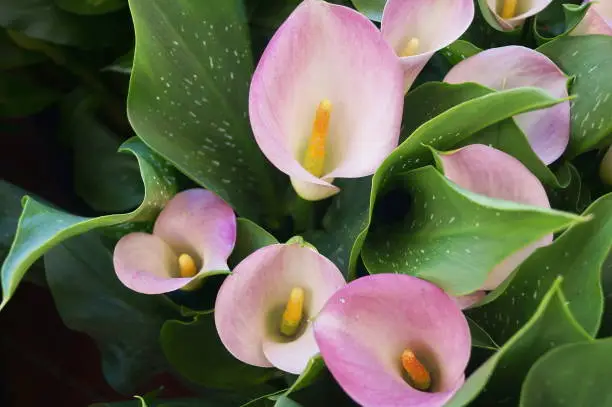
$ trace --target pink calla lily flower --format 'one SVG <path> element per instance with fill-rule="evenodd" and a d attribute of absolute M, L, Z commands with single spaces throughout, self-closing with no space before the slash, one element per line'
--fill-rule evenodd
<path fill-rule="evenodd" d="M 249 114 L 255 138 L 264 155 L 280 170 L 290 176 L 292 184 L 298 195 L 307 200 L 320 200 L 340 192 L 332 183 L 335 178 L 356 178 L 372 174 L 388 154 L 397 146 L 403 107 L 402 68 L 393 51 L 384 40 L 375 26 L 366 17 L 347 7 L 327 3 L 321 0 L 304 0 L 294 11 L 277 31 L 268 45 L 255 71 L 251 84 L 249 99 Z"/>
<path fill-rule="evenodd" d="M 571 35 L 586 35 L 593 34 L 612 35 L 612 0 L 598 0 L 591 3 L 593 3 L 584 18 L 570 34 Z M 590 2 L 588 0 L 584 2 L 586 3 Z"/>
<path fill-rule="evenodd" d="M 507 46 L 487 50 L 479 53 L 459 63 L 450 70 L 443 81 L 450 83 L 475 82 L 496 90 L 501 90 L 522 87 L 537 87 L 558 98 L 568 98 L 567 77 L 549 58 L 531 49 L 519 46 Z M 517 124 L 525 134 L 533 150 L 544 163 L 548 165 L 558 159 L 564 152 L 569 141 L 570 129 L 570 104 L 568 100 L 549 108 L 521 114 L 513 117 Z"/>
<path fill-rule="evenodd" d="M 551 208 L 545 189 L 539 180 L 519 161 L 506 153 L 485 145 L 473 144 L 449 153 L 443 153 L 439 155 L 440 164 L 446 177 L 462 188 L 478 194 L 494 198 L 545 208 Z M 498 286 L 511 274 L 513 270 L 538 248 L 552 243 L 554 235 L 550 234 L 535 242 L 506 258 L 491 271 L 481 290 L 467 296 L 458 298 L 461 307 L 465 308 L 480 300 L 484 295 L 484 291 L 493 290 Z"/>
<path fill-rule="evenodd" d="M 366 407 L 439 407 L 448 401 L 463 383 L 465 369 L 470 356 L 471 344 L 470 333 L 466 319 L 452 298 L 432 283 L 410 276 L 398 274 L 378 274 L 357 279 L 338 291 L 331 297 L 314 322 L 315 338 L 326 365 L 336 380 L 348 395 L 359 404 Z"/>
<path fill-rule="evenodd" d="M 236 219 L 232 208 L 210 191 L 202 189 L 192 189 L 181 192 L 171 199 L 156 220 L 152 234 L 138 232 L 129 234 L 121 238 L 115 248 L 113 258 L 114 267 L 118 278 L 126 286 L 135 291 L 146 294 L 159 294 L 181 289 L 187 290 L 197 288 L 202 277 L 221 271 L 228 271 L 227 260 L 234 247 L 236 236 Z"/>
<path fill-rule="evenodd" d="M 264 367 L 274 367 L 293 374 L 300 374 L 318 350 L 313 334 L 311 321 L 334 292 L 346 284 L 343 275 L 332 262 L 306 245 L 296 243 L 271 245 L 258 250 L 243 260 L 224 281 L 217 296 L 215 307 L 215 322 L 220 339 L 231 354 L 246 364 Z"/>
<path fill-rule="evenodd" d="M 469 27 L 474 17 L 474 0 L 388 0 L 384 8 L 381 26 L 381 31 L 384 38 L 393 48 L 399 57 L 404 70 L 405 91 L 409 89 L 417 76 L 435 52 L 449 45 L 459 38 Z"/>
<path fill-rule="evenodd" d="M 501 27 L 505 30 L 510 31 L 522 25 L 527 18 L 535 15 L 546 8 L 553 0 L 486 0 L 487 5 Z"/>

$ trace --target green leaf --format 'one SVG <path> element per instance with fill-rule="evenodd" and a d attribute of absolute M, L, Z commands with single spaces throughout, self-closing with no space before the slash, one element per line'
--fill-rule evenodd
<path fill-rule="evenodd" d="M 194 2 L 186 0 L 130 0 L 136 35 L 136 49 L 128 99 L 128 116 L 136 132 L 153 150 L 157 151 L 193 180 L 219 195 L 236 209 L 240 215 L 258 221 L 279 209 L 273 181 L 277 175 L 262 155 L 251 133 L 247 112 L 248 89 L 252 71 L 252 63 L 246 18 L 241 0 L 211 0 Z"/>
<path fill-rule="evenodd" d="M 504 346 L 469 376 L 463 386 L 444 407 L 479 406 L 490 406 L 497 405 L 503 400 L 504 404 L 517 406 L 520 388 L 522 382 L 532 364 L 542 355 L 551 349 L 563 344 L 584 341 L 590 339 L 589 335 L 585 333 L 573 318 L 568 309 L 561 291 L 559 279 L 544 296 L 540 304 L 528 321 Z"/>
<path fill-rule="evenodd" d="M 289 396 L 291 393 L 299 391 L 311 385 L 319 379 L 321 374 L 325 369 L 325 363 L 323 359 L 320 355 L 316 355 L 310 359 L 306 367 L 302 373 L 291 386 L 284 394 L 284 396 Z"/>
<path fill-rule="evenodd" d="M 43 61 L 46 58 L 42 54 L 24 49 L 15 44 L 5 30 L 0 30 L 0 55 L 2 55 L 2 59 L 0 59 L 0 71 L 23 67 Z"/>
<path fill-rule="evenodd" d="M 547 194 L 551 203 L 551 207 L 556 209 L 569 211 L 579 213 L 583 212 L 591 202 L 591 193 L 587 185 L 583 182 L 580 174 L 574 165 L 569 162 L 564 162 L 558 171 L 558 175 L 566 178 L 566 185 L 563 189 L 547 188 Z"/>
<path fill-rule="evenodd" d="M 0 117 L 25 117 L 39 112 L 58 100 L 62 96 L 58 91 L 38 82 L 32 77 L 28 76 L 25 72 L 3 72 L 0 76 Z"/>
<path fill-rule="evenodd" d="M 600 332 L 598 334 L 599 337 L 605 337 L 612 336 L 612 252 L 611 250 L 602 268 L 602 287 L 604 294 L 604 310 Z"/>
<path fill-rule="evenodd" d="M 85 18 L 75 14 L 67 12 L 56 5 L 54 0 L 3 0 L 0 4 L 0 26 L 14 30 L 31 37 L 57 44 L 75 46 L 86 48 L 98 47 L 112 45 L 130 37 L 131 30 L 128 12 L 121 12 Z"/>
<path fill-rule="evenodd" d="M 612 354 L 612 338 L 590 342 L 569 344 L 556 348 L 539 359 L 529 372 L 524 382 L 520 400 L 520 407 L 534 407 L 589 406 L 608 407 L 612 406 L 612 393 L 608 392 L 609 379 L 612 375 L 612 365 L 610 358 Z"/>
<path fill-rule="evenodd" d="M 497 350 L 500 348 L 485 330 L 479 325 L 474 321 L 471 318 L 467 317 L 468 324 L 470 329 L 470 333 L 472 341 L 472 346 L 475 347 L 492 350 Z"/>
<path fill-rule="evenodd" d="M 518 267 L 507 287 L 496 290 L 492 295 L 493 301 L 468 313 L 470 317 L 486 330 L 497 343 L 504 343 L 526 322 L 537 307 L 541 299 L 559 276 L 563 277 L 562 287 L 570 309 L 576 320 L 593 336 L 598 330 L 603 310 L 603 295 L 601 285 L 601 270 L 612 246 L 612 194 L 608 194 L 595 202 L 583 213 L 584 217 L 591 217 L 590 221 L 574 225 L 559 237 L 549 246 L 540 248 Z"/>
<path fill-rule="evenodd" d="M 71 13 L 79 14 L 87 16 L 110 13 L 119 10 L 127 6 L 127 0 L 54 0 L 56 5 L 60 8 Z"/>
<path fill-rule="evenodd" d="M 86 333 L 95 340 L 102 354 L 102 369 L 109 384 L 118 391 L 127 394 L 132 393 L 140 385 L 145 383 L 148 379 L 166 368 L 166 363 L 157 339 L 164 320 L 179 317 L 179 309 L 164 296 L 151 296 L 137 293 L 127 288 L 116 278 L 112 260 L 112 250 L 104 246 L 97 235 L 88 233 L 63 242 L 44 255 L 46 277 L 58 311 L 65 325 L 71 329 Z"/>
<path fill-rule="evenodd" d="M 216 330 L 213 312 L 196 314 L 193 321 L 187 323 L 176 320 L 167 321 L 161 331 L 161 342 L 163 350 L 169 363 L 183 376 L 193 382 L 206 387 L 234 389 L 258 385 L 263 383 L 277 375 L 277 370 L 251 366 L 243 363 L 233 357 L 226 349 L 220 340 Z"/>
<path fill-rule="evenodd" d="M 540 90 L 532 88 L 522 88 L 490 93 L 484 88 L 477 89 L 482 95 L 474 96 L 474 89 L 461 85 L 440 84 L 442 85 L 428 85 L 446 87 L 452 91 L 448 93 L 448 99 L 437 99 L 437 103 L 428 105 L 431 113 L 431 118 L 410 132 L 410 123 L 406 124 L 406 132 L 411 135 L 397 148 L 391 153 L 374 174 L 370 196 L 368 219 L 353 219 L 352 225 L 361 224 L 365 226 L 355 240 L 351 250 L 349 266 L 349 276 L 354 276 L 356 264 L 369 227 L 378 193 L 383 190 L 388 180 L 395 174 L 420 167 L 433 161 L 429 146 L 439 150 L 449 150 L 455 147 L 476 133 L 500 121 L 508 119 L 517 114 L 550 106 L 560 102 Z M 457 105 L 448 106 L 451 100 Z M 421 100 L 422 105 L 426 105 L 426 100 Z M 438 104 L 447 109 L 439 108 Z M 428 117 L 427 112 L 424 117 Z"/>
<path fill-rule="evenodd" d="M 7 303 L 30 266 L 47 251 L 67 238 L 81 234 L 93 229 L 123 224 L 127 222 L 152 221 L 165 204 L 176 192 L 174 179 L 171 168 L 154 154 L 141 142 L 134 137 L 121 146 L 120 152 L 128 152 L 136 156 L 139 164 L 145 189 L 144 199 L 140 206 L 132 212 L 91 218 L 73 215 L 40 203 L 29 197 L 24 197 L 22 202 L 23 210 L 18 225 L 16 234 L 10 251 L 2 266 L 1 272 L 3 297 L 0 309 L 4 307 Z"/>
<path fill-rule="evenodd" d="M 465 295 L 477 290 L 484 284 L 489 272 L 507 257 L 550 233 L 563 229 L 581 220 L 577 215 L 542 208 L 528 206 L 508 201 L 497 200 L 463 190 L 450 181 L 432 167 L 428 166 L 395 176 L 393 192 L 378 198 L 385 217 L 375 215 L 371 229 L 363 247 L 362 258 L 369 273 L 399 273 L 417 276 L 433 282 L 452 295 Z M 385 200 L 391 201 L 393 208 L 398 207 L 398 217 L 393 216 L 395 211 L 384 206 Z"/>
<path fill-rule="evenodd" d="M 440 49 L 440 53 L 445 56 L 448 61 L 451 65 L 455 65 L 464 60 L 482 51 L 483 50 L 468 41 L 462 40 L 457 40 L 441 50 Z"/>
<path fill-rule="evenodd" d="M 95 114 L 99 104 L 93 95 L 76 93 L 73 97 L 75 101 L 64 106 L 62 130 L 69 140 L 73 151 L 74 179 L 75 192 L 92 208 L 96 211 L 106 213 L 128 211 L 138 206 L 142 201 L 144 190 L 138 164 L 133 158 L 125 154 L 116 154 L 120 146 L 120 138 L 103 123 Z"/>
<path fill-rule="evenodd" d="M 250 254 L 263 247 L 278 243 L 277 239 L 257 224 L 247 219 L 241 218 L 237 218 L 237 232 L 236 243 L 228 262 L 233 267 L 234 267 Z"/>
<path fill-rule="evenodd" d="M 560 37 L 568 35 L 584 18 L 592 3 L 585 3 L 580 5 L 572 4 L 564 4 L 564 0 L 554 0 L 542 11 L 534 16 L 533 22 L 533 30 L 534 36 L 539 45 Z"/>
<path fill-rule="evenodd" d="M 356 9 L 367 17 L 371 20 L 378 22 L 382 21 L 382 15 L 386 0 L 352 0 L 353 4 L 354 4 Z"/>
<path fill-rule="evenodd" d="M 612 82 L 610 72 L 608 68 L 612 63 L 612 36 L 594 35 L 587 36 L 568 36 L 557 39 L 536 49 L 550 58 L 568 75 L 575 76 L 571 90 L 573 94 L 577 96 L 571 103 L 571 130 L 569 146 L 566 155 L 572 157 L 608 144 L 612 141 L 612 117 L 609 113 L 612 109 Z"/>
<path fill-rule="evenodd" d="M 134 56 L 134 51 L 132 50 L 116 59 L 112 64 L 102 69 L 102 71 L 114 72 L 129 75 L 131 75 Z"/>

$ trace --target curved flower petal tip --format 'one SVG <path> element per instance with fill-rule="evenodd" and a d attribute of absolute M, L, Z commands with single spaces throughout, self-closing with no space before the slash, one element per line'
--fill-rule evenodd
<path fill-rule="evenodd" d="M 236 236 L 236 220 L 232 208 L 211 192 L 201 189 L 191 189 L 180 193 L 173 197 L 160 214 L 156 221 L 152 235 L 144 233 L 132 233 L 125 236 L 117 243 L 113 256 L 115 272 L 122 283 L 132 290 L 147 294 L 159 294 L 181 289 L 195 289 L 204 275 L 213 271 L 228 270 L 227 260 L 233 249 Z"/>
<path fill-rule="evenodd" d="M 424 66 L 435 52 L 449 45 L 459 38 L 469 27 L 474 17 L 474 1 L 468 0 L 388 0 L 384 8 L 381 29 L 383 37 L 393 48 L 400 58 L 404 71 L 405 89 L 408 90 Z"/>
<path fill-rule="evenodd" d="M 403 105 L 403 75 L 401 66 L 392 50 L 369 20 L 352 9 L 318 0 L 304 0 L 273 36 L 257 66 L 251 85 L 249 99 L 250 120 L 257 143 L 265 155 L 274 165 L 289 176 L 303 198 L 313 200 L 325 198 L 338 191 L 328 181 L 338 178 L 356 178 L 372 174 L 383 160 L 397 146 Z"/>
<path fill-rule="evenodd" d="M 494 16 L 502 28 L 506 30 L 512 30 L 523 24 L 526 19 L 535 15 L 546 8 L 553 0 L 487 0 L 487 5 Z"/>
<path fill-rule="evenodd" d="M 318 353 L 318 348 L 314 340 L 310 319 L 316 315 L 334 292 L 346 284 L 343 276 L 332 262 L 307 246 L 299 244 L 275 244 L 258 250 L 243 260 L 226 279 L 220 289 L 215 303 L 215 323 L 220 337 L 225 346 L 237 359 L 252 365 L 266 367 L 274 366 L 287 372 L 298 374 L 302 372 L 311 357 Z"/>
<path fill-rule="evenodd" d="M 470 356 L 471 340 L 467 321 L 453 299 L 433 284 L 411 276 L 392 274 L 379 274 L 361 278 L 350 283 L 332 296 L 314 322 L 315 337 L 326 365 L 336 380 L 352 399 L 364 406 L 409 407 L 431 407 L 442 406 L 455 392 L 463 382 L 465 369 Z M 411 358 L 406 361 L 406 351 Z"/>
<path fill-rule="evenodd" d="M 594 1 L 583 20 L 579 24 L 569 35 L 586 35 L 593 34 L 612 35 L 612 0 L 597 0 L 599 1 Z M 583 3 L 588 3 L 588 0 Z"/>
<path fill-rule="evenodd" d="M 501 151 L 484 145 L 473 144 L 450 153 L 444 153 L 439 156 L 445 176 L 459 186 L 472 192 L 493 198 L 506 200 L 539 207 L 550 208 L 550 204 L 544 188 L 540 181 L 519 161 L 513 157 Z M 528 246 L 508 257 L 492 271 L 482 289 L 491 290 L 497 287 L 524 260 L 539 247 L 552 243 L 552 235 L 547 235 L 539 241 Z"/>
<path fill-rule="evenodd" d="M 483 51 L 461 62 L 451 69 L 443 81 L 451 83 L 475 82 L 497 90 L 501 90 L 522 87 L 537 87 L 558 98 L 568 98 L 567 77 L 549 58 L 533 50 L 519 46 L 508 46 Z M 525 134 L 538 157 L 546 164 L 550 164 L 562 155 L 569 141 L 570 127 L 570 105 L 568 100 L 549 108 L 518 115 L 514 117 L 517 124 Z"/>

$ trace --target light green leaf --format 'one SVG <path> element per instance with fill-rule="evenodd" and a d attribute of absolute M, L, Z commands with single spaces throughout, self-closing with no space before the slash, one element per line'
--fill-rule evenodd
<path fill-rule="evenodd" d="M 475 88 L 471 85 L 458 85 L 440 84 L 440 85 L 423 85 L 449 88 L 448 99 L 436 97 L 437 102 L 428 104 L 423 98 L 419 103 L 429 108 L 424 108 L 426 121 L 410 133 L 411 124 L 406 124 L 405 134 L 411 134 L 402 144 L 391 153 L 374 174 L 370 196 L 368 220 L 352 218 L 351 225 L 361 224 L 365 226 L 355 240 L 351 251 L 348 269 L 350 277 L 354 275 L 358 258 L 370 224 L 375 204 L 379 191 L 384 190 L 387 181 L 395 174 L 411 170 L 433 162 L 431 152 L 428 146 L 440 150 L 450 150 L 466 140 L 471 136 L 496 123 L 520 113 L 547 107 L 557 103 L 561 100 L 552 98 L 543 91 L 532 88 L 522 88 L 490 93 L 485 87 Z M 449 106 L 449 101 L 453 101 L 456 105 Z M 361 203 L 353 202 L 353 206 Z"/>
<path fill-rule="evenodd" d="M 440 53 L 445 56 L 448 61 L 451 65 L 455 65 L 464 60 L 482 51 L 483 50 L 468 41 L 462 40 L 457 40 L 441 50 L 440 49 Z"/>
<path fill-rule="evenodd" d="M 568 36 L 557 39 L 536 49 L 550 58 L 568 75 L 574 76 L 571 92 L 578 97 L 571 102 L 571 130 L 569 146 L 566 155 L 572 157 L 608 144 L 612 141 L 612 115 L 608 112 L 612 111 L 612 82 L 609 68 L 612 64 L 612 36 L 594 35 L 587 36 Z"/>
<path fill-rule="evenodd" d="M 520 407 L 538 407 L 587 406 L 608 407 L 612 406 L 612 393 L 608 392 L 609 379 L 612 375 L 612 337 L 607 339 L 590 342 L 569 344 L 556 348 L 539 359 L 530 370 L 523 385 L 520 401 Z"/>
<path fill-rule="evenodd" d="M 392 192 L 384 191 L 378 197 L 383 216 L 378 216 L 375 211 L 371 229 L 363 247 L 362 258 L 369 273 L 399 273 L 417 276 L 433 282 L 452 295 L 465 295 L 477 290 L 484 284 L 489 272 L 507 257 L 550 233 L 563 229 L 581 220 L 577 215 L 542 208 L 528 206 L 508 201 L 496 200 L 461 189 L 433 168 L 429 166 L 398 175 L 387 183 Z M 396 211 L 399 217 L 393 216 Z"/>
<path fill-rule="evenodd" d="M 278 371 L 272 369 L 255 367 L 243 363 L 236 359 L 226 350 L 219 337 L 216 330 L 213 312 L 196 314 L 193 321 L 187 323 L 176 320 L 167 321 L 161 331 L 161 342 L 163 350 L 169 363 L 183 376 L 193 382 L 206 387 L 233 389 L 259 385 L 278 375 Z"/>
<path fill-rule="evenodd" d="M 560 289 L 560 279 L 550 289 L 542 299 L 540 304 L 528 321 L 504 346 L 469 376 L 463 386 L 444 407 L 481 406 L 490 406 L 497 405 L 502 401 L 508 405 L 518 405 L 520 386 L 530 367 L 539 357 L 551 349 L 564 344 L 585 341 L 590 339 L 589 335 L 584 332 L 573 318 L 566 305 L 565 300 Z"/>
<path fill-rule="evenodd" d="M 563 277 L 562 287 L 570 310 L 578 322 L 593 336 L 599 327 L 603 311 L 603 296 L 601 284 L 601 270 L 612 246 L 612 194 L 608 194 L 595 202 L 583 213 L 584 217 L 591 217 L 590 221 L 574 225 L 558 238 L 549 246 L 539 249 L 520 265 L 505 288 L 499 288 L 491 295 L 494 301 L 468 312 L 470 316 L 492 336 L 497 343 L 504 343 L 528 320 L 549 288 L 559 275 Z"/>
<path fill-rule="evenodd" d="M 166 369 L 166 363 L 157 338 L 162 325 L 166 319 L 179 317 L 179 308 L 164 296 L 153 296 L 137 293 L 125 287 L 115 276 L 112 258 L 112 250 L 104 246 L 97 234 L 89 233 L 71 239 L 60 244 L 45 254 L 45 274 L 59 314 L 67 327 L 87 334 L 95 340 L 102 354 L 102 368 L 107 381 L 111 386 L 121 393 L 130 394 L 154 375 Z"/>
<path fill-rule="evenodd" d="M 145 193 L 141 206 L 129 213 L 108 215 L 94 218 L 83 217 L 71 214 L 40 203 L 29 197 L 24 197 L 22 202 L 23 210 L 18 225 L 17 231 L 10 251 L 2 266 L 1 273 L 3 298 L 0 306 L 1 310 L 7 303 L 30 266 L 47 251 L 64 240 L 94 229 L 133 222 L 152 221 L 165 204 L 176 192 L 176 188 L 172 169 L 155 155 L 141 142 L 134 137 L 121 146 L 120 152 L 128 152 L 136 156 L 139 164 L 145 189 Z"/>
<path fill-rule="evenodd" d="M 367 17 L 371 20 L 378 22 L 382 21 L 382 15 L 386 0 L 352 0 L 353 4 L 354 4 L 356 9 Z"/>
<path fill-rule="evenodd" d="M 237 210 L 240 215 L 258 221 L 278 210 L 274 181 L 278 175 L 264 158 L 252 136 L 247 112 L 248 90 L 253 67 L 248 34 L 248 28 L 242 0 L 212 0 L 202 1 L 174 0 L 129 0 L 136 33 L 136 47 L 128 100 L 128 116 L 135 131 L 149 146 L 171 162 L 190 178 L 219 195 Z"/>

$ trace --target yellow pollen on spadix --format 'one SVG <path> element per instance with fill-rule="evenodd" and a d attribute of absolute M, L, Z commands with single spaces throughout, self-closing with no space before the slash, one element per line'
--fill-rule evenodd
<path fill-rule="evenodd" d="M 506 19 L 512 18 L 515 17 L 516 13 L 517 6 L 518 0 L 503 0 L 503 4 L 502 9 L 500 14 L 501 18 Z"/>
<path fill-rule="evenodd" d="M 328 137 L 332 105 L 331 100 L 325 99 L 319 103 L 316 111 L 311 133 L 303 160 L 303 167 L 313 175 L 320 178 L 323 175 L 326 155 L 326 142 Z"/>
<path fill-rule="evenodd" d="M 286 336 L 291 336 L 295 335 L 299 328 L 303 318 L 303 312 L 305 296 L 305 290 L 299 287 L 296 287 L 292 289 L 283 314 L 280 328 L 281 333 Z"/>
<path fill-rule="evenodd" d="M 404 47 L 400 53 L 399 57 L 407 57 L 415 55 L 419 53 L 419 49 L 420 43 L 419 39 L 415 37 L 411 37 Z"/>
<path fill-rule="evenodd" d="M 427 391 L 431 386 L 431 377 L 429 372 L 425 366 L 420 362 L 414 353 L 409 349 L 405 349 L 401 356 L 401 362 L 403 369 L 407 376 L 408 381 L 412 387 L 422 391 Z"/>
<path fill-rule="evenodd" d="M 197 268 L 194 259 L 188 254 L 184 253 L 179 256 L 178 260 L 179 266 L 180 276 L 185 278 L 194 277 L 197 273 Z"/>

